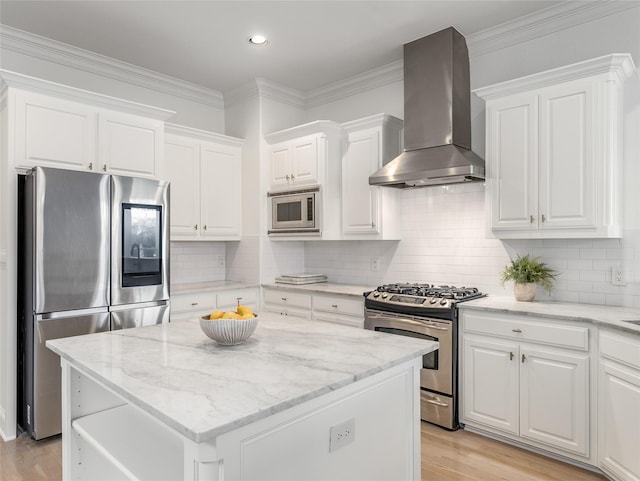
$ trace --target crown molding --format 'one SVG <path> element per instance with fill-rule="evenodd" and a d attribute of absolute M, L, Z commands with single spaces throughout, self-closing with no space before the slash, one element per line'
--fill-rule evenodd
<path fill-rule="evenodd" d="M 244 139 L 229 136 L 222 134 L 212 132 L 181 125 L 165 122 L 164 129 L 165 134 L 169 134 L 185 136 L 198 139 L 199 140 L 213 142 L 231 146 L 240 146 L 244 143 Z"/>
<path fill-rule="evenodd" d="M 191 101 L 208 105 L 220 109 L 224 109 L 224 100 L 220 92 L 206 88 L 124 62 L 24 31 L 0 24 L 0 44 L 2 49 L 37 58 L 137 86 L 146 88 Z"/>
<path fill-rule="evenodd" d="M 285 86 L 262 78 L 257 78 L 256 83 L 261 97 L 281 102 L 300 108 L 304 109 L 306 105 L 306 97 L 304 93 L 296 89 Z"/>
<path fill-rule="evenodd" d="M 612 54 L 588 60 L 519 78 L 474 90 L 473 92 L 485 101 L 500 97 L 529 91 L 533 89 L 543 88 L 563 82 L 603 74 L 607 74 L 621 82 L 635 73 L 635 67 L 631 54 Z"/>
<path fill-rule="evenodd" d="M 321 133 L 333 136 L 343 136 L 345 132 L 341 124 L 327 120 L 318 120 L 283 130 L 264 135 L 265 141 L 270 144 L 274 144 L 293 139 L 299 137 Z"/>
<path fill-rule="evenodd" d="M 403 81 L 404 76 L 403 65 L 403 60 L 396 61 L 343 80 L 329 84 L 323 87 L 306 92 L 306 108 L 312 108 L 343 99 L 370 90 L 390 84 Z"/>
<path fill-rule="evenodd" d="M 109 96 L 45 80 L 6 70 L 0 69 L 0 79 L 3 91 L 8 87 L 13 87 L 47 95 L 52 95 L 69 100 L 81 102 L 96 106 L 130 113 L 164 121 L 174 115 L 174 111 L 169 110 Z"/>
<path fill-rule="evenodd" d="M 225 107 L 228 107 L 246 100 L 259 95 L 259 89 L 257 83 L 254 81 L 250 81 L 246 83 L 230 90 L 224 92 L 224 101 Z"/>
<path fill-rule="evenodd" d="M 561 3 L 474 34 L 469 35 L 466 39 L 471 56 L 479 56 L 517 44 L 532 40 L 559 31 L 576 26 L 633 8 L 640 8 L 640 3 L 633 1 L 607 0 L 601 1 L 566 1 Z"/>

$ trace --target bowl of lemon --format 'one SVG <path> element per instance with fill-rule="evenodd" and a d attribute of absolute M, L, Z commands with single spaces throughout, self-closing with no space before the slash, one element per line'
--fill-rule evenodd
<path fill-rule="evenodd" d="M 203 332 L 209 337 L 221 345 L 230 346 L 241 344 L 249 338 L 256 329 L 258 320 L 257 316 L 250 307 L 242 305 L 238 305 L 236 311 L 215 311 L 200 318 L 200 326 Z"/>

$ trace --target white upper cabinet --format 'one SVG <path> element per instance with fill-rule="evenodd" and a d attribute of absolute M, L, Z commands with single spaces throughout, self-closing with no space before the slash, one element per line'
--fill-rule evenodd
<path fill-rule="evenodd" d="M 264 137 L 267 144 L 267 157 L 269 161 L 269 192 L 299 191 L 314 187 L 320 187 L 319 201 L 320 205 L 320 232 L 315 234 L 279 234 L 273 238 L 285 240 L 295 239 L 306 240 L 337 240 L 341 238 L 341 158 L 346 137 L 343 127 L 336 122 L 320 120 L 269 134 Z"/>
<path fill-rule="evenodd" d="M 398 189 L 369 186 L 368 177 L 398 155 L 401 150 L 401 133 L 403 126 L 402 120 L 385 114 L 380 114 L 342 124 L 348 134 L 348 144 L 343 154 L 342 163 L 342 231 L 345 239 L 381 239 L 385 240 L 400 239 L 401 225 L 401 213 Z"/>
<path fill-rule="evenodd" d="M 163 150 L 163 123 L 173 112 L 85 91 L 2 70 L 2 81 L 9 86 L 6 98 L 8 106 L 8 120 L 11 126 L 9 139 L 13 149 L 13 162 L 16 167 L 28 168 L 39 166 L 100 172 L 145 177 L 162 178 Z"/>
<path fill-rule="evenodd" d="M 242 217 L 241 202 L 241 152 L 242 140 L 222 135 L 167 123 L 165 137 L 165 176 L 171 186 L 171 219 L 170 236 L 172 240 L 240 240 Z"/>
<path fill-rule="evenodd" d="M 99 161 L 102 171 L 114 174 L 144 177 L 162 177 L 160 170 L 163 162 L 163 140 L 164 122 L 116 112 L 105 112 L 99 113 L 100 150 Z"/>
<path fill-rule="evenodd" d="M 479 89 L 474 92 L 486 101 L 486 123 L 487 199 L 489 228 L 497 238 L 578 238 L 621 237 L 622 233 L 622 94 L 624 81 L 635 69 L 630 54 L 615 54 Z"/>

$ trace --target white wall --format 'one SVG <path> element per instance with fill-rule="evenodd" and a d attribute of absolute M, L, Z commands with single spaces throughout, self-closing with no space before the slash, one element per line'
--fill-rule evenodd
<path fill-rule="evenodd" d="M 403 234 L 400 242 L 310 242 L 305 244 L 305 270 L 326 273 L 332 281 L 374 286 L 382 282 L 417 281 L 475 286 L 491 294 L 510 294 L 511 285 L 504 288 L 500 285 L 499 274 L 509 257 L 518 253 L 539 256 L 560 273 L 551 297 L 539 289 L 538 296 L 555 300 L 640 307 L 640 235 L 638 231 L 638 159 L 640 155 L 640 92 L 638 76 L 627 83 L 625 95 L 625 230 L 623 240 L 543 240 L 501 241 L 485 237 L 484 185 L 474 184 L 406 190 L 402 193 Z M 537 38 L 474 56 L 472 50 L 470 60 L 472 89 L 610 53 L 630 52 L 640 66 L 640 4 L 633 8 L 575 26 L 541 34 Z M 309 111 L 321 117 L 340 121 L 356 119 L 372 111 L 394 110 L 387 99 L 372 95 L 358 98 L 340 101 Z M 484 104 L 476 97 L 472 102 L 472 149 L 482 154 L 484 150 Z M 629 284 L 624 287 L 610 285 L 610 268 L 615 265 L 624 266 Z M 380 258 L 380 272 L 370 271 L 370 259 L 375 256 Z M 395 96 L 395 116 L 403 117 L 400 100 Z"/>

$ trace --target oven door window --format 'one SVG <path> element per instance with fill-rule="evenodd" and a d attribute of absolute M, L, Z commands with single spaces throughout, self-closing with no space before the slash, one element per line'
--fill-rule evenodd
<path fill-rule="evenodd" d="M 438 341 L 438 338 L 437 338 L 420 333 L 395 328 L 379 327 L 375 327 L 376 331 L 399 335 L 432 341 Z M 438 370 L 439 368 L 438 356 L 439 350 L 423 355 L 423 369 Z"/>
<path fill-rule="evenodd" d="M 300 201 L 292 201 L 290 202 L 278 202 L 276 210 L 277 216 L 277 222 L 287 222 L 302 221 L 302 206 Z"/>
<path fill-rule="evenodd" d="M 122 203 L 122 287 L 157 285 L 162 283 L 162 262 L 163 250 L 161 233 L 162 229 L 162 207 L 157 205 L 126 204 Z"/>

